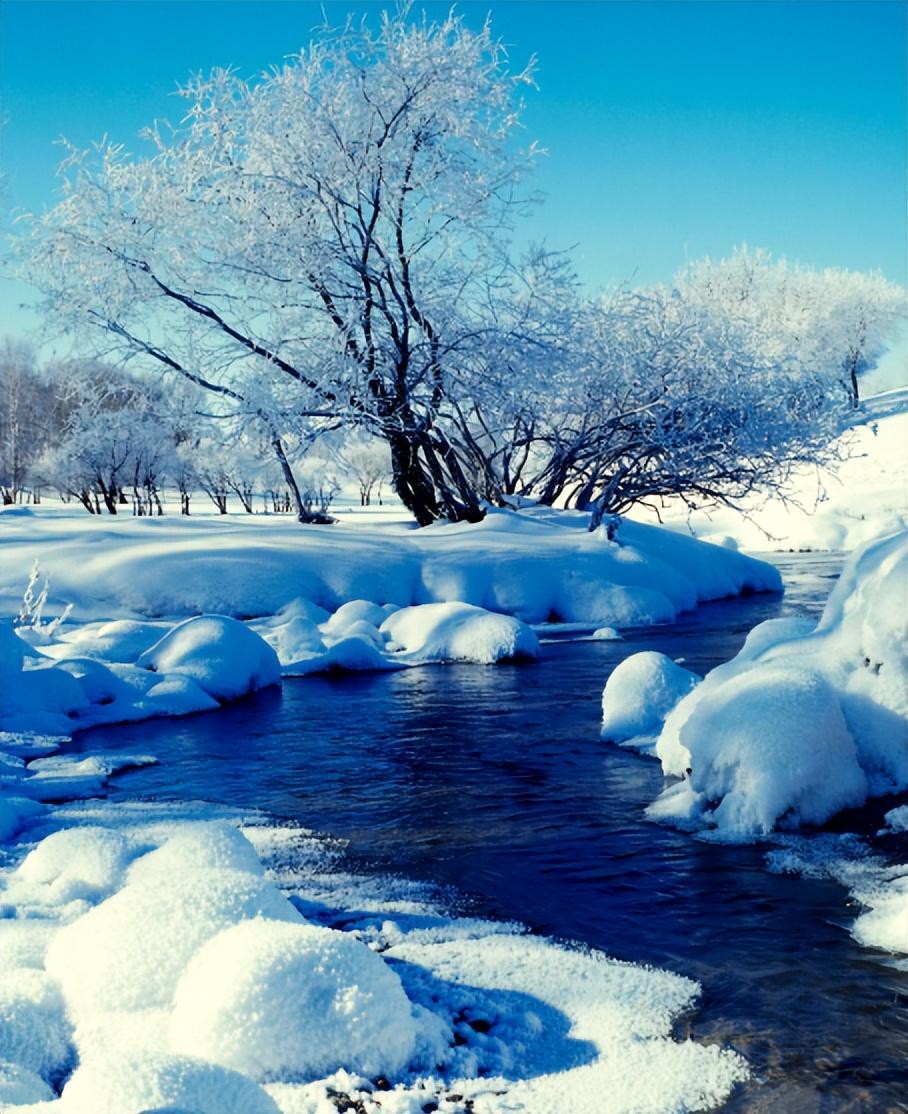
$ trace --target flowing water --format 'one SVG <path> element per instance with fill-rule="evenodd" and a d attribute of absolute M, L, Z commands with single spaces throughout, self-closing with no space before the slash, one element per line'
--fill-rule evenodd
<path fill-rule="evenodd" d="M 740 1049 L 752 1065 L 756 1079 L 734 1095 L 726 1110 L 803 1114 L 852 1111 L 908 1111 L 908 974 L 853 942 L 846 929 L 855 912 L 839 884 L 775 875 L 765 869 L 765 848 L 715 845 L 643 820 L 642 812 L 662 786 L 658 763 L 599 740 L 600 696 L 608 672 L 628 654 L 643 649 L 659 649 L 701 673 L 734 655 L 753 624 L 785 613 L 818 614 L 841 565 L 832 556 L 796 555 L 777 558 L 788 586 L 786 596 L 764 595 L 707 605 L 673 625 L 630 632 L 619 642 L 556 640 L 545 644 L 539 662 L 523 665 L 448 665 L 389 673 L 308 677 L 209 715 L 89 731 L 76 738 L 78 750 L 134 750 L 156 754 L 161 763 L 118 777 L 113 794 L 208 800 L 262 809 L 349 841 L 350 868 L 394 873 L 456 887 L 472 913 L 523 921 L 539 932 L 588 943 L 624 960 L 654 964 L 701 981 L 703 999 L 677 1031 Z M 871 836 L 888 801 L 855 820 Z"/>

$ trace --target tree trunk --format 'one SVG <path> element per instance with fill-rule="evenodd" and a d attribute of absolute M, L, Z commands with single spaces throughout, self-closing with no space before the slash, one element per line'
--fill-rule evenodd
<path fill-rule="evenodd" d="M 391 453 L 392 473 L 392 481 L 396 492 L 404 504 L 414 516 L 420 526 L 426 526 L 437 520 L 441 515 L 441 509 L 435 494 L 434 486 L 418 458 L 411 437 L 403 433 L 391 432 L 386 435 Z"/>
<path fill-rule="evenodd" d="M 295 476 L 282 444 L 280 437 L 275 437 L 271 442 L 292 498 L 297 520 L 303 524 L 330 524 L 335 521 L 333 517 L 319 512 L 313 512 L 307 509 L 302 498 Z"/>

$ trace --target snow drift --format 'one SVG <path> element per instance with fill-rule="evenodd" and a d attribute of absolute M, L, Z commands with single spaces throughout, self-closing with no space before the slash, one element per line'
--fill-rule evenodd
<path fill-rule="evenodd" d="M 754 629 L 736 658 L 714 670 L 668 714 L 655 749 L 666 775 L 685 779 L 667 788 L 649 810 L 652 817 L 714 827 L 736 837 L 765 834 L 774 828 L 823 823 L 840 810 L 863 803 L 868 796 L 897 792 L 908 787 L 908 644 L 905 639 L 906 595 L 908 588 L 908 534 L 903 532 L 865 545 L 850 558 L 814 631 L 806 634 L 800 621 L 771 621 Z"/>

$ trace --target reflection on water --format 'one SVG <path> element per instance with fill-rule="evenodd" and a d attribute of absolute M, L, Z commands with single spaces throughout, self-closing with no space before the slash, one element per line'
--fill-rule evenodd
<path fill-rule="evenodd" d="M 655 964 L 698 978 L 704 990 L 701 1006 L 681 1027 L 699 1038 L 720 1041 L 742 1050 L 760 1078 L 734 1097 L 727 1109 L 785 1114 L 908 1110 L 908 974 L 889 969 L 855 944 L 844 929 L 853 914 L 835 884 L 768 874 L 760 848 L 714 846 L 640 819 L 662 782 L 657 763 L 599 742 L 600 695 L 607 674 L 628 652 L 659 649 L 701 673 L 733 655 L 754 623 L 781 614 L 818 612 L 839 565 L 831 558 L 791 557 L 779 561 L 791 586 L 786 599 L 765 595 L 711 605 L 669 627 L 631 632 L 622 642 L 563 642 L 547 645 L 539 663 L 523 666 L 447 666 L 391 673 L 306 678 L 211 715 L 89 732 L 79 738 L 78 748 L 152 751 L 162 763 L 121 777 L 117 793 L 197 798 L 259 807 L 349 840 L 355 867 L 396 872 L 458 887 L 475 913 L 523 920 L 541 932 L 584 941 L 621 958 Z"/>

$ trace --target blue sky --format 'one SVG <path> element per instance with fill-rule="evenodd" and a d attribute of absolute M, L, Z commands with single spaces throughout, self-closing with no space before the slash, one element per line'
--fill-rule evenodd
<path fill-rule="evenodd" d="M 899 0 L 784 0 L 677 0 L 613 0 L 480 0 L 457 5 L 468 21 L 478 23 L 490 12 L 495 30 L 509 44 L 515 64 L 537 54 L 539 91 L 529 94 L 526 131 L 549 151 L 534 178 L 547 198 L 526 233 L 553 246 L 576 246 L 577 268 L 590 289 L 620 281 L 666 281 L 688 256 L 723 255 L 742 240 L 807 263 L 873 269 L 904 283 L 906 275 L 906 6 Z M 301 47 L 320 18 L 321 5 L 297 0 L 89 0 L 4 0 L 0 8 L 0 84 L 3 96 L 2 158 L 7 208 L 41 208 L 53 201 L 59 134 L 85 145 L 105 132 L 129 145 L 138 130 L 155 117 L 178 117 L 180 105 L 171 92 L 190 72 L 228 63 L 251 75 Z M 29 319 L 15 308 L 27 291 L 5 280 L 0 283 L 0 332 L 18 331 Z M 330 19 L 382 6 L 328 1 L 325 6 Z M 439 15 L 447 4 L 416 5 Z"/>

